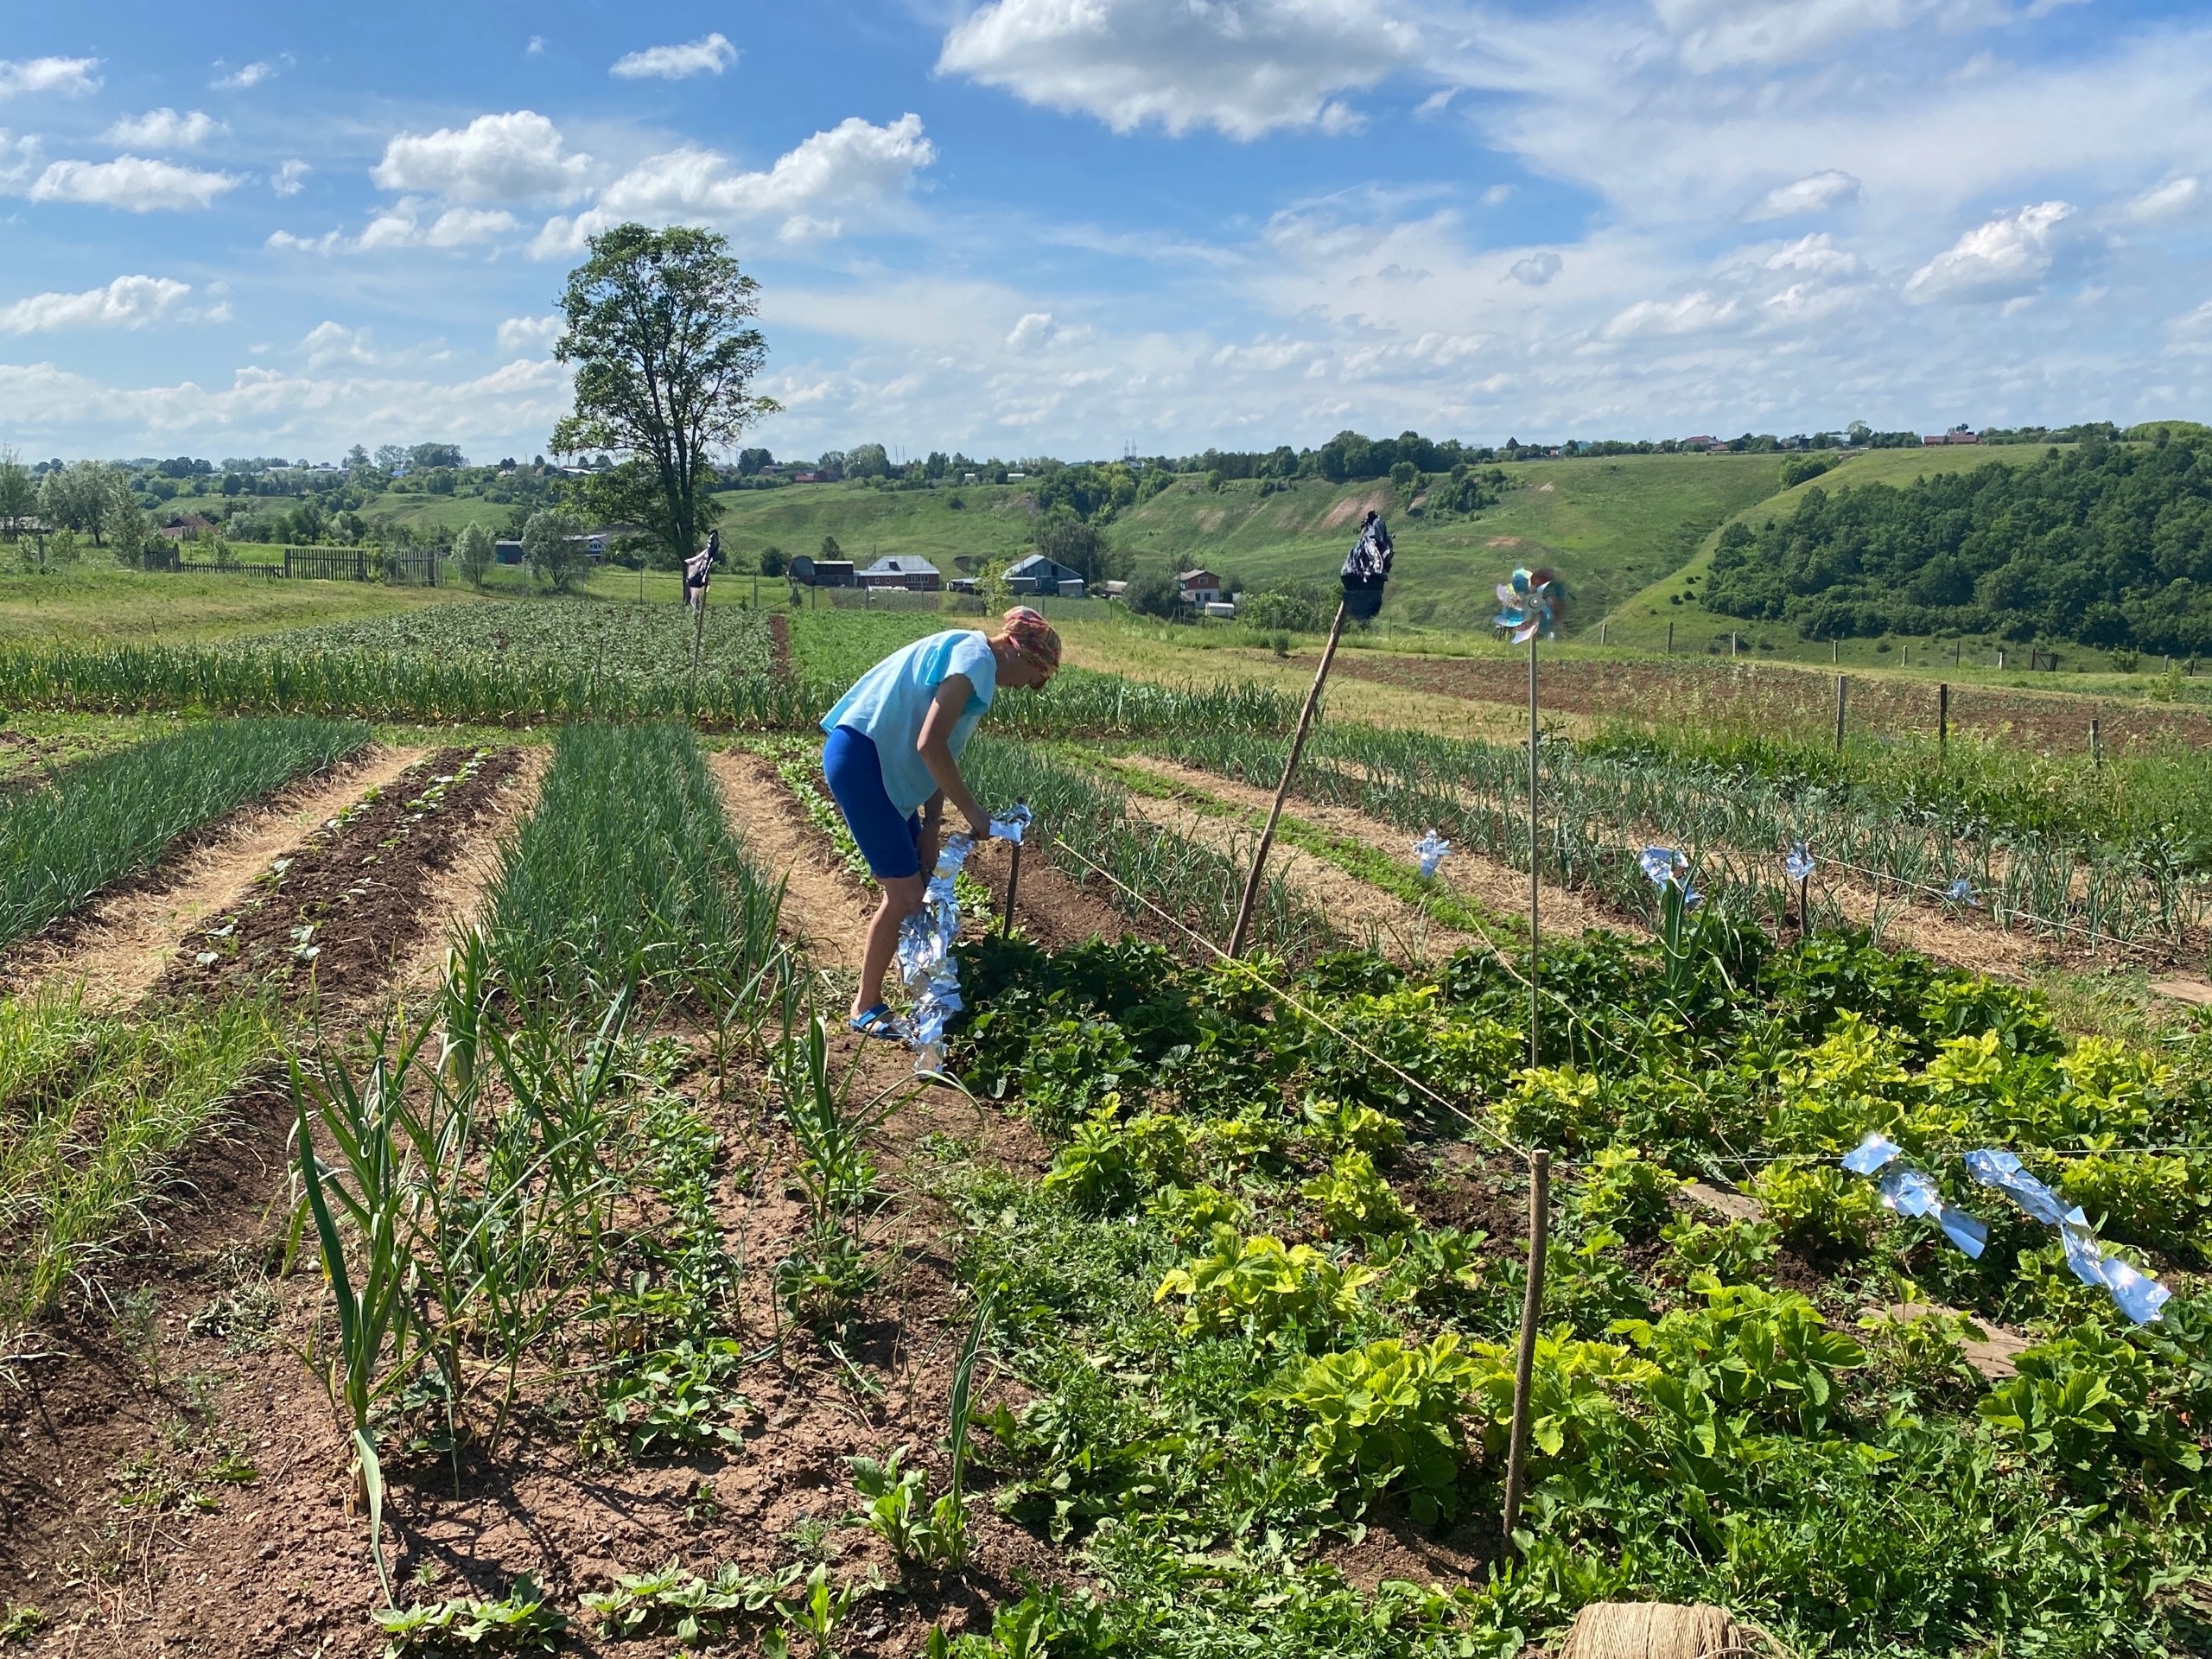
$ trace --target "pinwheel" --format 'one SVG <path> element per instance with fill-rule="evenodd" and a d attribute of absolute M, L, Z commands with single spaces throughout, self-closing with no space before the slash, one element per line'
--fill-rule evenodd
<path fill-rule="evenodd" d="M 1685 909 L 1694 908 L 1701 902 L 1703 895 L 1692 889 L 1689 880 L 1690 869 L 1688 860 L 1676 849 L 1657 847 L 1647 847 L 1639 856 L 1639 863 L 1644 874 L 1663 894 L 1670 885 L 1680 887 Z"/>
<path fill-rule="evenodd" d="M 1549 568 L 1518 569 L 1514 571 L 1509 582 L 1497 584 L 1496 591 L 1503 608 L 1494 619 L 1494 626 L 1510 631 L 1516 645 L 1554 639 L 1556 624 L 1564 611 L 1567 595 L 1563 584 Z"/>
<path fill-rule="evenodd" d="M 1441 859 L 1451 852 L 1451 843 L 1432 828 L 1424 833 L 1424 836 L 1412 844 L 1411 849 L 1418 860 L 1421 877 L 1423 880 L 1433 880 Z"/>
<path fill-rule="evenodd" d="M 1980 901 L 1974 896 L 1972 885 L 1968 878 L 1961 877 L 1955 880 L 1946 891 L 1946 896 L 1951 902 L 1962 904 L 1971 907 L 1980 907 Z"/>
<path fill-rule="evenodd" d="M 1809 934 L 1808 883 L 1818 865 L 1803 842 L 1792 844 L 1783 861 L 1785 875 L 1797 886 L 1799 902 L 1799 921 L 1801 934 Z"/>

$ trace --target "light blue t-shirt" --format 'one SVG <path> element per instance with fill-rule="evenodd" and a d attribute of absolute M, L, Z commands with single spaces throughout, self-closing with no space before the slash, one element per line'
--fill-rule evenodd
<path fill-rule="evenodd" d="M 901 649 L 871 669 L 820 721 L 825 733 L 847 726 L 872 740 L 877 750 L 887 796 L 900 813 L 916 812 L 938 789 L 917 750 L 922 727 L 939 687 L 950 675 L 966 676 L 974 690 L 966 707 L 957 719 L 948 743 L 957 759 L 995 693 L 996 660 L 985 633 L 973 630 L 951 630 L 931 635 Z"/>

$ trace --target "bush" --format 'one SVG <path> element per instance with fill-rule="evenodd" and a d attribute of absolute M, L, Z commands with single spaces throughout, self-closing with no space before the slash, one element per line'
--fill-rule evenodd
<path fill-rule="evenodd" d="M 1351 1352 L 1330 1355 L 1311 1362 L 1283 1396 L 1293 1408 L 1313 1420 L 1307 1432 L 1308 1467 L 1315 1472 L 1350 1474 L 1370 1493 L 1404 1482 L 1409 1512 L 1418 1525 L 1455 1516 L 1460 1443 L 1458 1425 L 1463 1395 L 1481 1371 L 1476 1360 L 1459 1351 L 1457 1334 L 1446 1332 L 1425 1344 L 1408 1345 L 1395 1339 L 1381 1339 Z"/>
<path fill-rule="evenodd" d="M 455 564 L 463 579 L 473 588 L 480 589 L 495 560 L 495 546 L 490 532 L 481 524 L 473 523 L 463 528 L 456 538 L 454 548 Z"/>
<path fill-rule="evenodd" d="M 581 537 L 581 526 L 569 514 L 554 510 L 542 510 L 531 515 L 524 526 L 522 539 L 524 563 L 535 578 L 557 594 L 569 593 L 588 566 L 588 557 Z"/>

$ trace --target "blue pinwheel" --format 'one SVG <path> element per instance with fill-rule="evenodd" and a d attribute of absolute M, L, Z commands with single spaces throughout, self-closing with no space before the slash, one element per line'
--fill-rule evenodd
<path fill-rule="evenodd" d="M 1960 877 L 1953 881 L 1946 891 L 1945 895 L 1949 901 L 1976 908 L 1980 907 L 1980 902 L 1974 894 L 1972 884 L 1968 878 Z"/>
<path fill-rule="evenodd" d="M 1551 569 L 1516 568 L 1509 582 L 1496 586 L 1502 609 L 1493 620 L 1494 626 L 1510 631 L 1516 645 L 1536 639 L 1550 640 L 1555 637 L 1555 625 L 1563 613 L 1567 595 L 1564 585 Z"/>
<path fill-rule="evenodd" d="M 1790 880 L 1801 884 L 1808 880 L 1818 866 L 1803 842 L 1793 843 L 1783 861 L 1785 874 Z"/>

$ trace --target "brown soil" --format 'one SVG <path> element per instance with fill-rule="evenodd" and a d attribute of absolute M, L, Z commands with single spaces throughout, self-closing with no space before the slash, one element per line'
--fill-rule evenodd
<path fill-rule="evenodd" d="M 1654 662 L 1554 661 L 1544 669 L 1543 702 L 1548 712 L 1639 720 L 1707 715 L 1827 730 L 1834 711 L 1834 678 L 1827 674 L 1752 664 L 1719 665 L 1699 661 Z M 2089 719 L 2098 717 L 2103 742 L 2117 752 L 2137 741 L 2177 741 L 2196 747 L 2212 747 L 2212 715 L 2201 709 L 2094 697 L 2056 690 L 2044 692 L 1961 684 L 1951 687 L 1950 717 L 1955 729 L 2003 739 L 2025 748 L 2070 752 L 2086 748 Z M 1516 660 L 1393 657 L 1360 652 L 1340 655 L 1337 671 L 1352 678 L 1489 703 L 1526 702 L 1526 665 Z M 1911 679 L 1852 676 L 1847 715 L 1852 728 L 1897 735 L 1936 733 L 1936 685 Z"/>
<path fill-rule="evenodd" d="M 785 934 L 817 963 L 854 973 L 860 968 L 868 913 L 875 907 L 860 880 L 838 862 L 828 840 L 816 830 L 766 757 L 740 748 L 710 753 L 707 759 L 741 840 L 766 874 L 786 884 L 782 918 Z"/>
<path fill-rule="evenodd" d="M 297 1356 L 331 1340 L 321 1275 L 266 1276 L 280 1251 L 289 1101 L 272 1092 L 245 1102 L 235 1134 L 196 1153 L 155 1238 L 115 1267 L 108 1285 L 119 1304 L 142 1291 L 154 1314 L 137 1337 L 106 1315 L 72 1314 L 41 1333 L 47 1357 L 23 1363 L 24 1388 L 0 1400 L 0 1582 L 58 1622 L 29 1651 L 46 1656 L 307 1656 L 366 1659 L 382 1645 L 365 1614 L 378 1600 L 362 1519 L 346 1511 L 346 1454 L 320 1384 Z M 876 1138 L 887 1198 L 868 1228 L 884 1280 L 836 1351 L 778 1322 L 766 1268 L 791 1250 L 806 1221 L 788 1180 L 796 1157 L 758 1074 L 734 1074 L 726 1087 L 705 1070 L 706 1039 L 690 1034 L 694 1066 L 675 1086 L 696 1102 L 728 1147 L 715 1191 L 719 1224 L 746 1265 L 731 1332 L 757 1355 L 741 1382 L 752 1409 L 742 1448 L 610 1465 L 581 1457 L 572 1411 L 590 1404 L 589 1383 L 540 1376 L 495 1459 L 387 1453 L 386 1548 L 402 1602 L 501 1593 L 528 1573 L 573 1611 L 576 1595 L 671 1560 L 766 1569 L 794 1560 L 802 1524 L 836 1521 L 855 1505 L 846 1459 L 909 1443 L 939 1484 L 953 1343 L 969 1313 L 943 1245 L 946 1217 L 925 1189 L 934 1172 L 985 1159 L 1035 1173 L 1046 1154 L 1028 1127 L 950 1090 L 917 1088 L 905 1051 L 833 1031 L 838 1065 L 856 1068 L 858 1094 L 907 1090 Z M 826 1546 L 841 1581 L 878 1571 L 891 1587 L 861 1603 L 839 1633 L 838 1649 L 857 1659 L 912 1656 L 936 1622 L 955 1631 L 988 1621 L 988 1608 L 1066 1571 L 1048 1545 L 989 1510 L 991 1446 L 979 1440 L 977 1545 L 963 1573 L 902 1575 L 873 1534 L 832 1525 Z M 717 760 L 732 814 L 757 852 L 779 847 L 795 873 L 819 871 L 827 842 L 791 819 L 747 756 Z M 866 904 L 857 882 L 810 883 L 810 930 L 837 941 L 856 938 Z M 264 1314 L 245 1342 L 195 1316 L 245 1284 Z M 563 1650 L 661 1659 L 671 1640 L 609 1641 L 578 1617 Z M 985 1370 L 981 1406 L 1020 1395 Z M 252 1465 L 242 1480 L 219 1478 L 226 1451 Z"/>
<path fill-rule="evenodd" d="M 782 613 L 772 613 L 767 619 L 771 639 L 772 672 L 777 680 L 788 682 L 793 678 L 793 667 L 789 618 Z"/>
<path fill-rule="evenodd" d="M 434 874 L 421 910 L 434 924 L 423 926 L 414 950 L 404 955 L 392 976 L 395 988 L 404 995 L 438 983 L 453 934 L 480 924 L 486 896 L 504 862 L 507 839 L 534 809 L 550 759 L 550 747 L 540 746 L 519 752 L 515 771 L 480 811 L 474 833 L 454 849 L 445 867 Z"/>
<path fill-rule="evenodd" d="M 489 752 L 456 747 L 436 751 L 365 798 L 365 809 L 333 820 L 255 880 L 259 892 L 210 920 L 186 939 L 154 987 L 156 995 L 213 996 L 273 986 L 286 1001 L 302 996 L 343 1003 L 389 983 L 395 964 L 443 917 L 426 904 L 437 877 L 454 862 L 520 769 L 523 756 L 514 748 Z"/>
<path fill-rule="evenodd" d="M 130 1007 L 153 985 L 182 939 L 205 916 L 238 902 L 271 861 L 372 787 L 387 785 L 425 753 L 418 748 L 385 749 L 373 746 L 335 768 L 292 782 L 262 804 L 241 809 L 171 849 L 146 876 L 110 890 L 86 913 L 66 919 L 16 949 L 0 967 L 0 988 L 16 995 L 45 985 L 83 981 L 87 1006 L 105 1010 Z"/>

